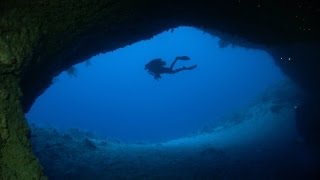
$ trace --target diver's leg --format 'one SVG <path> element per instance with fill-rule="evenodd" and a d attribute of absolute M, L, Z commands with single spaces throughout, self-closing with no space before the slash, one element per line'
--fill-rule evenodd
<path fill-rule="evenodd" d="M 185 66 L 185 70 L 192 70 L 196 68 L 198 66 L 196 65 L 192 65 L 194 66 L 186 67 Z"/>
<path fill-rule="evenodd" d="M 179 59 L 177 57 L 172 63 L 170 67 L 171 70 L 173 70 L 173 68 L 176 63 Z"/>
<path fill-rule="evenodd" d="M 173 70 L 173 68 L 175 64 L 178 60 L 182 60 L 186 61 L 187 60 L 191 60 L 190 57 L 186 56 L 177 56 L 171 65 L 170 68 L 171 69 Z"/>
<path fill-rule="evenodd" d="M 196 65 L 192 65 L 194 66 L 187 67 L 183 66 L 182 68 L 178 68 L 178 69 L 172 71 L 172 74 L 185 70 L 192 70 L 196 68 L 198 66 Z"/>
<path fill-rule="evenodd" d="M 183 68 L 180 68 L 173 70 L 171 74 L 174 74 L 181 71 L 186 70 L 185 67 L 181 67 Z"/>

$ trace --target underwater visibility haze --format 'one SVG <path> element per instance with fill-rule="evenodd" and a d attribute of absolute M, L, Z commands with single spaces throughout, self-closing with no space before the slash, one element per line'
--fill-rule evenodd
<path fill-rule="evenodd" d="M 181 27 L 161 33 L 149 40 L 142 41 L 120 49 L 93 57 L 85 62 L 78 64 L 56 77 L 52 85 L 34 104 L 32 108 L 26 115 L 31 127 L 31 139 L 34 151 L 49 179 L 172 179 L 308 179 L 317 173 L 317 161 L 297 132 L 295 117 L 295 109 L 299 107 L 302 93 L 278 68 L 270 55 L 262 50 L 248 49 L 234 46 L 200 30 L 190 27 Z M 165 67 L 144 68 L 155 59 L 161 64 L 166 61 Z M 172 69 L 168 68 L 175 59 L 179 59 Z M 178 68 L 184 69 L 175 73 Z M 164 71 L 168 73 L 156 74 Z"/>
<path fill-rule="evenodd" d="M 161 142 L 191 134 L 202 128 L 205 124 L 213 122 L 226 115 L 248 104 L 268 87 L 286 78 L 274 63 L 271 56 L 262 50 L 247 49 L 230 45 L 226 47 L 219 47 L 219 38 L 213 36 L 197 29 L 190 27 L 180 27 L 158 35 L 149 40 L 142 41 L 115 51 L 97 55 L 80 64 L 78 64 L 56 77 L 51 87 L 41 96 L 37 100 L 26 117 L 31 122 L 42 126 L 62 129 L 77 128 L 93 132 L 102 137 L 114 138 L 127 142 Z M 165 61 L 168 68 L 176 57 L 183 55 L 190 57 L 190 61 L 179 61 L 175 64 L 174 69 L 197 64 L 196 68 L 189 71 L 182 71 L 175 74 L 163 74 L 161 79 L 156 80 L 143 68 L 151 59 L 161 58 Z"/>

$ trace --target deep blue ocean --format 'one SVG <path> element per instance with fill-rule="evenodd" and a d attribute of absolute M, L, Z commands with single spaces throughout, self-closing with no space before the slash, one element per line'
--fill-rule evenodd
<path fill-rule="evenodd" d="M 212 35 L 191 27 L 180 27 L 162 33 L 148 40 L 138 42 L 111 52 L 96 55 L 85 62 L 78 64 L 54 78 L 53 83 L 36 101 L 26 116 L 29 122 L 44 127 L 56 128 L 62 130 L 73 128 L 93 132 L 99 136 L 117 139 L 124 142 L 160 142 L 185 136 L 196 132 L 205 125 L 216 121 L 230 113 L 242 108 L 251 102 L 268 87 L 286 79 L 285 75 L 278 68 L 270 55 L 263 51 L 238 47 L 231 44 L 226 47 L 219 47 L 220 39 Z M 188 61 L 178 61 L 174 68 L 185 66 L 198 65 L 195 69 L 174 74 L 164 74 L 160 80 L 156 80 L 143 68 L 149 61 L 156 58 L 162 58 L 169 66 L 176 56 L 187 56 L 192 59 Z"/>

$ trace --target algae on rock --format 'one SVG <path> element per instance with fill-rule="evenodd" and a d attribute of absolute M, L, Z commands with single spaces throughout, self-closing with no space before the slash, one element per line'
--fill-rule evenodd
<path fill-rule="evenodd" d="M 29 129 L 25 119 L 20 100 L 21 96 L 19 85 L 19 78 L 15 76 L 9 75 L 7 76 L 1 76 L 0 79 L 1 84 L 0 85 L 0 179 L 46 179 L 43 174 L 40 166 L 37 160 L 34 156 L 31 150 L 31 146 L 29 140 Z"/>

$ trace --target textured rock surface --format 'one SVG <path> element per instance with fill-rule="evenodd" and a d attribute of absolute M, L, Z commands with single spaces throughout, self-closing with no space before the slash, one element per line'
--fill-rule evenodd
<path fill-rule="evenodd" d="M 187 137 L 175 139 L 167 142 L 154 144 L 146 143 L 139 143 L 129 144 L 110 139 L 102 139 L 88 133 L 75 129 L 62 132 L 51 128 L 40 128 L 36 126 L 31 126 L 32 131 L 31 138 L 34 151 L 42 165 L 47 176 L 51 179 L 95 179 L 99 180 L 110 179 L 182 179 L 186 180 L 197 179 L 203 180 L 225 179 L 310 179 L 320 173 L 314 163 L 318 161 L 314 158 L 302 160 L 301 156 L 308 155 L 303 142 L 297 142 L 297 133 L 294 118 L 294 106 L 300 104 L 297 99 L 298 91 L 289 83 L 283 83 L 266 91 L 259 98 L 243 109 L 227 116 L 206 127 L 205 132 L 201 131 Z M 277 105 L 277 111 L 272 109 Z"/>
<path fill-rule="evenodd" d="M 53 77 L 63 70 L 98 53 L 109 51 L 143 39 L 149 38 L 164 30 L 181 25 L 191 25 L 216 34 L 228 41 L 239 45 L 264 48 L 271 52 L 282 69 L 307 90 L 312 99 L 319 91 L 318 83 L 320 76 L 318 70 L 320 66 L 316 55 L 319 51 L 319 8 L 316 1 L 308 1 L 308 3 L 298 0 L 287 1 L 283 0 L 265 2 L 257 0 L 238 1 L 232 0 L 218 1 L 206 0 L 152 0 L 76 0 L 62 1 L 40 0 L 15 1 L 3 0 L 0 4 L 0 70 L 1 104 L 0 110 L 1 118 L 1 139 L 0 143 L 1 157 L 0 165 L 2 169 L 1 176 L 5 172 L 8 177 L 16 177 L 25 173 L 40 177 L 39 169 L 30 153 L 22 110 L 27 111 L 36 97 L 42 93 L 50 84 Z M 299 58 L 292 57 L 294 63 L 283 62 L 281 57 L 288 59 L 292 54 L 292 44 L 303 44 L 304 48 L 299 54 Z M 306 121 L 314 127 L 319 127 L 318 115 L 309 115 Z M 319 107 L 317 100 L 307 107 Z M 23 171 L 19 171 L 19 167 L 27 168 Z M 304 58 L 303 54 L 313 55 Z M 19 94 L 20 88 L 22 92 L 21 100 Z M 8 95 L 12 101 L 5 100 Z M 17 154 L 26 158 L 17 158 Z M 315 110 L 311 113 L 320 113 Z M 30 163 L 35 165 L 26 165 Z"/>
<path fill-rule="evenodd" d="M 37 161 L 34 157 L 31 150 L 31 146 L 28 139 L 29 135 L 29 129 L 24 118 L 24 114 L 20 102 L 21 94 L 18 82 L 16 77 L 10 75 L 8 76 L 1 76 L 0 78 L 1 82 L 0 87 L 0 148 L 0 179 L 45 179 L 43 176 L 42 171 Z"/>

